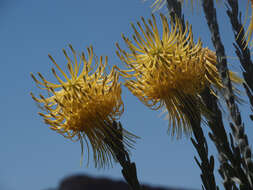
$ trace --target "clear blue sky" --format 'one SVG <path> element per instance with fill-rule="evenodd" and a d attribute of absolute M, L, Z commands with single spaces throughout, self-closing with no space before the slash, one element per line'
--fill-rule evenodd
<path fill-rule="evenodd" d="M 81 152 L 80 143 L 74 143 L 51 131 L 37 114 L 39 110 L 29 94 L 32 90 L 36 95 L 40 92 L 36 87 L 30 76 L 30 72 L 40 72 L 49 79 L 54 79 L 49 69 L 53 66 L 47 55 L 51 54 L 59 65 L 65 66 L 64 56 L 61 50 L 71 43 L 77 52 L 84 51 L 87 46 L 93 45 L 96 55 L 109 55 L 109 65 L 121 64 L 115 53 L 115 41 L 122 45 L 121 32 L 130 37 L 133 33 L 129 23 L 139 21 L 141 16 L 149 18 L 152 11 L 150 8 L 151 0 L 144 2 L 140 0 L 111 0 L 107 1 L 83 0 L 45 0 L 41 1 L 31 0 L 0 0 L 0 63 L 1 67 L 0 82 L 1 87 L 0 100 L 1 107 L 0 111 L 1 127 L 0 148 L 1 152 L 0 161 L 0 190 L 42 190 L 49 187 L 56 187 L 62 178 L 71 174 L 83 173 L 95 176 L 105 176 L 117 179 L 122 178 L 120 165 L 116 163 L 112 169 L 98 170 L 91 163 L 88 168 L 79 164 Z M 123 98 L 125 105 L 125 111 L 122 117 L 121 122 L 125 128 L 141 137 L 132 153 L 131 159 L 137 164 L 139 178 L 141 182 L 157 185 L 196 188 L 201 189 L 200 170 L 195 163 L 193 157 L 196 153 L 189 139 L 184 137 L 180 140 L 170 138 L 167 133 L 168 122 L 159 116 L 160 112 L 149 110 L 123 87 Z M 213 48 L 209 38 L 209 31 L 205 24 L 205 20 L 201 9 L 199 6 L 193 15 L 189 8 L 185 9 L 186 17 L 193 25 L 195 40 L 199 37 L 203 38 L 204 45 Z M 223 39 L 227 48 L 227 55 L 235 56 L 233 52 L 231 28 L 226 15 L 222 14 L 224 7 L 221 3 L 218 11 Z M 250 133 L 249 140 L 252 145 L 253 128 L 246 119 L 246 131 Z M 236 59 L 228 59 L 233 70 L 241 71 Z M 250 112 L 247 103 L 241 107 L 245 115 Z M 217 156 L 217 152 L 210 142 L 210 152 Z M 245 9 L 246 1 L 241 1 L 242 8 Z M 217 180 L 220 185 L 221 180 L 219 176 Z M 160 10 L 166 14 L 166 9 Z M 230 118 L 227 114 L 224 118 Z"/>

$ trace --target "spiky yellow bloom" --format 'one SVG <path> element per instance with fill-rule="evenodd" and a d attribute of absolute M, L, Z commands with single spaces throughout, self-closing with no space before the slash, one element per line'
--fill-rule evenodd
<path fill-rule="evenodd" d="M 94 58 L 92 47 L 88 48 L 88 60 L 83 52 L 79 58 L 70 44 L 70 47 L 74 56 L 74 62 L 70 59 L 65 50 L 63 50 L 65 56 L 67 60 L 67 66 L 69 73 L 69 75 L 63 71 L 50 55 L 49 57 L 62 75 L 62 77 L 59 76 L 53 68 L 52 71 L 58 82 L 57 84 L 47 81 L 39 72 L 38 75 L 41 80 L 37 80 L 33 74 L 31 74 L 32 77 L 37 84 L 39 88 L 44 89 L 48 92 L 49 96 L 47 98 L 42 95 L 37 98 L 31 93 L 33 99 L 42 105 L 46 113 L 39 113 L 44 119 L 45 123 L 50 125 L 50 128 L 67 138 L 73 140 L 80 140 L 82 147 L 84 142 L 86 143 L 88 151 L 89 153 L 89 144 L 92 147 L 95 164 L 96 167 L 102 167 L 111 164 L 111 157 L 115 158 L 114 152 L 111 149 L 109 144 L 114 144 L 114 140 L 122 142 L 122 143 L 131 142 L 133 135 L 123 129 L 122 135 L 110 125 L 116 120 L 120 118 L 124 110 L 124 106 L 121 97 L 121 85 L 118 81 L 119 76 L 115 69 L 113 68 L 108 76 L 105 71 L 108 60 L 106 56 L 104 63 L 101 56 L 99 62 L 96 58 L 96 64 L 92 65 Z M 123 140 L 118 138 L 123 135 Z M 126 141 L 125 137 L 129 140 L 131 141 Z"/>
<path fill-rule="evenodd" d="M 133 42 L 123 35 L 124 40 L 131 52 L 124 51 L 116 44 L 118 48 L 117 54 L 126 65 L 128 70 L 119 69 L 124 77 L 131 78 L 125 81 L 125 86 L 147 106 L 155 110 L 164 107 L 168 113 L 167 117 L 169 120 L 169 126 L 172 127 L 171 133 L 180 136 L 183 130 L 187 135 L 191 130 L 189 118 L 189 114 L 194 118 L 199 117 L 200 113 L 204 114 L 208 112 L 201 102 L 200 93 L 206 88 L 210 88 L 214 94 L 213 86 L 217 89 L 223 88 L 216 66 L 216 54 L 207 48 L 203 48 L 200 39 L 196 44 L 193 42 L 192 29 L 186 22 L 186 28 L 183 33 L 182 26 L 177 18 L 174 26 L 171 22 L 171 29 L 166 18 L 161 13 L 162 27 L 162 36 L 160 37 L 158 29 L 154 15 L 152 15 L 152 21 L 148 19 L 148 25 L 142 17 L 143 27 L 138 21 L 137 24 L 142 34 L 140 34 L 132 23 L 132 27 L 134 31 Z M 232 74 L 232 80 L 240 80 Z"/>

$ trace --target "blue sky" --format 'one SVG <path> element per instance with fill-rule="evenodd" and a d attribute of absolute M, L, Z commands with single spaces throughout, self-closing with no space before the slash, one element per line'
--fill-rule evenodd
<path fill-rule="evenodd" d="M 47 55 L 51 54 L 59 65 L 65 66 L 64 56 L 61 50 L 71 44 L 77 52 L 86 51 L 86 47 L 93 45 L 96 55 L 109 55 L 109 65 L 122 65 L 115 53 L 115 42 L 119 42 L 122 47 L 121 32 L 128 36 L 134 34 L 129 24 L 140 20 L 141 16 L 149 18 L 152 11 L 150 7 L 152 1 L 132 0 L 125 1 L 121 0 L 100 1 L 88 0 L 77 0 L 73 1 L 65 0 L 45 0 L 41 1 L 27 0 L 0 0 L 0 63 L 1 67 L 0 82 L 1 87 L 0 100 L 1 135 L 0 142 L 1 155 L 0 160 L 0 189 L 7 190 L 16 190 L 21 189 L 32 190 L 37 189 L 42 190 L 49 187 L 56 187 L 62 178 L 72 174 L 83 173 L 95 176 L 104 176 L 116 179 L 121 179 L 121 167 L 115 162 L 113 169 L 98 170 L 92 165 L 80 167 L 80 162 L 81 151 L 79 143 L 74 143 L 51 131 L 38 114 L 39 110 L 29 94 L 32 90 L 36 95 L 40 93 L 30 76 L 30 72 L 40 72 L 47 78 L 53 80 L 50 70 L 53 65 Z M 132 151 L 131 159 L 137 164 L 139 178 L 141 182 L 157 185 L 196 188 L 201 189 L 200 171 L 194 161 L 193 156 L 197 154 L 188 138 L 184 137 L 179 140 L 173 139 L 167 134 L 168 122 L 158 115 L 162 112 L 149 110 L 124 88 L 122 94 L 125 106 L 125 111 L 121 119 L 123 127 L 141 137 L 137 142 L 136 149 Z M 227 16 L 224 13 L 224 5 L 220 3 L 218 11 L 219 22 L 225 45 L 227 55 L 231 56 L 229 62 L 232 69 L 240 73 L 240 67 L 236 58 L 234 59 L 233 38 Z M 213 50 L 209 34 L 201 8 L 199 7 L 192 13 L 190 8 L 184 9 L 186 17 L 193 26 L 193 31 L 195 38 L 201 37 L 204 45 Z M 247 103 L 241 106 L 250 142 L 252 144 L 253 129 L 247 118 L 249 109 Z M 210 151 L 217 158 L 217 152 L 210 141 Z M 246 8 L 246 1 L 241 1 L 242 10 Z M 217 182 L 221 185 L 221 178 L 217 175 Z M 161 12 L 166 13 L 165 7 Z M 227 113 L 225 119 L 230 118 Z M 204 131 L 209 132 L 205 127 Z"/>

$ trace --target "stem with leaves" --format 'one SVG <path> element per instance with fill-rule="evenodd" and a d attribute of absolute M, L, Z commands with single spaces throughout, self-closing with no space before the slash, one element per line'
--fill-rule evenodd
<path fill-rule="evenodd" d="M 232 89 L 232 85 L 229 77 L 225 52 L 225 50 L 220 38 L 219 28 L 217 21 L 216 10 L 213 4 L 213 0 L 203 0 L 202 4 L 209 29 L 210 29 L 212 42 L 216 50 L 217 62 L 217 68 L 219 72 L 222 82 L 224 86 L 224 97 L 233 122 L 230 125 L 233 135 L 230 135 L 231 145 L 232 150 L 233 150 L 232 154 L 224 154 L 225 158 L 230 161 L 230 165 L 228 162 L 225 166 L 224 171 L 229 180 L 235 183 L 239 184 L 240 189 L 253 189 L 252 182 L 252 176 L 247 172 L 249 168 L 248 167 L 244 158 L 242 157 L 246 156 L 249 164 L 251 161 L 251 152 L 248 146 L 247 136 L 244 132 L 244 126 L 243 126 L 239 109 L 235 101 L 235 96 Z"/>
<path fill-rule="evenodd" d="M 229 17 L 233 31 L 236 43 L 233 43 L 234 46 L 236 50 L 235 51 L 240 61 L 241 65 L 243 68 L 243 76 L 246 83 L 245 85 L 244 83 L 244 87 L 248 96 L 249 100 L 251 104 L 251 108 L 253 108 L 253 93 L 252 95 L 253 89 L 253 65 L 250 54 L 250 50 L 245 40 L 245 33 L 243 25 L 241 21 L 241 12 L 239 12 L 238 4 L 238 0 L 227 0 L 227 14 Z M 250 118 L 253 120 L 253 116 L 251 114 Z"/>
<path fill-rule="evenodd" d="M 140 190 L 142 189 L 138 180 L 137 175 L 136 166 L 134 162 L 131 162 L 128 152 L 125 148 L 123 143 L 122 128 L 123 130 L 121 123 L 119 122 L 114 121 L 112 124 L 113 128 L 119 132 L 121 132 L 116 134 L 121 134 L 121 136 L 117 138 L 114 139 L 113 144 L 111 142 L 113 141 L 108 141 L 109 146 L 110 144 L 111 149 L 114 153 L 116 157 L 116 158 L 122 167 L 122 174 L 126 181 L 129 185 L 131 189 L 132 190 Z M 111 138 L 114 138 L 114 135 L 111 135 Z"/>

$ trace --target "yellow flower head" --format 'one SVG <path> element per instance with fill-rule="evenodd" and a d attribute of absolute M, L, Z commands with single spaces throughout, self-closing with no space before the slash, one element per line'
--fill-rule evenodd
<path fill-rule="evenodd" d="M 126 87 L 146 105 L 154 110 L 164 107 L 168 113 L 169 125 L 172 129 L 171 133 L 180 136 L 183 130 L 187 135 L 191 130 L 189 119 L 186 112 L 190 113 L 193 118 L 206 111 L 201 103 L 200 93 L 206 88 L 210 88 L 213 93 L 212 86 L 218 89 L 223 88 L 216 66 L 216 54 L 207 48 L 203 48 L 200 40 L 195 44 L 193 41 L 192 30 L 186 22 L 186 30 L 182 32 L 182 25 L 177 18 L 174 26 L 172 22 L 170 29 L 166 18 L 161 13 L 162 27 L 162 36 L 160 37 L 155 18 L 152 14 L 152 21 L 148 19 L 148 25 L 142 17 L 144 29 L 138 21 L 137 24 L 141 32 L 140 34 L 132 23 L 134 32 L 133 39 L 134 43 L 123 35 L 124 40 L 131 52 L 126 52 L 120 48 L 118 44 L 116 44 L 119 50 L 117 54 L 126 65 L 128 70 L 119 69 L 124 77 L 129 78 L 125 83 Z"/>
<path fill-rule="evenodd" d="M 42 105 L 46 113 L 39 113 L 44 119 L 45 123 L 49 124 L 51 129 L 54 130 L 65 137 L 72 140 L 80 140 L 82 147 L 84 142 L 86 143 L 89 152 L 89 143 L 93 150 L 93 155 L 96 167 L 102 167 L 110 163 L 111 165 L 111 157 L 115 158 L 114 152 L 110 149 L 110 144 L 114 144 L 114 140 L 125 143 L 125 139 L 119 139 L 121 134 L 111 126 L 114 121 L 120 118 L 124 110 L 123 103 L 121 97 L 121 86 L 118 80 L 119 76 L 113 67 L 109 75 L 106 75 L 105 71 L 108 60 L 106 56 L 104 64 L 101 56 L 99 61 L 96 60 L 96 64 L 92 65 L 94 57 L 92 47 L 88 48 L 88 59 L 86 59 L 84 53 L 81 54 L 79 62 L 77 55 L 70 44 L 70 47 L 74 56 L 74 62 L 70 59 L 65 50 L 63 50 L 65 56 L 67 60 L 67 67 L 69 72 L 69 76 L 61 69 L 51 56 L 49 56 L 52 61 L 63 77 L 59 76 L 53 68 L 52 71 L 58 82 L 57 84 L 47 81 L 39 72 L 38 74 L 40 81 L 36 79 L 34 75 L 30 74 L 40 89 L 45 89 L 49 95 L 47 98 L 42 95 L 37 98 L 31 93 L 33 99 Z M 122 132 L 123 137 L 127 137 L 130 142 L 133 135 L 124 130 Z M 93 70 L 97 66 L 96 72 Z"/>

